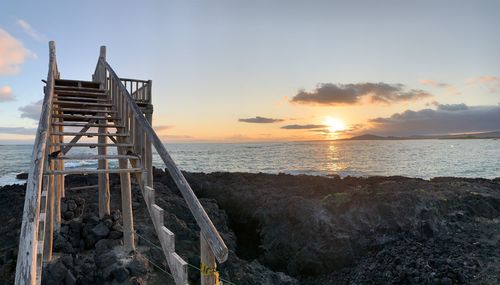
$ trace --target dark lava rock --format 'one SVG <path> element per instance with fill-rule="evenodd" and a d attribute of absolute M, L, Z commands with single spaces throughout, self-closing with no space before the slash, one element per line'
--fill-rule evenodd
<path fill-rule="evenodd" d="M 122 266 L 115 268 L 112 272 L 113 277 L 119 282 L 124 282 L 129 276 L 129 270 L 126 268 Z"/>
<path fill-rule="evenodd" d="M 29 179 L 28 178 L 28 173 L 20 173 L 16 175 L 16 179 L 23 180 Z"/>
<path fill-rule="evenodd" d="M 99 240 L 107 237 L 110 231 L 108 226 L 104 223 L 100 223 L 94 227 L 91 231 L 94 236 L 97 239 L 95 240 Z"/>
<path fill-rule="evenodd" d="M 111 216 L 113 221 L 117 221 L 120 220 L 121 216 L 121 214 L 120 210 L 114 210 L 111 212 Z"/>
<path fill-rule="evenodd" d="M 148 262 L 141 254 L 137 253 L 133 258 L 127 265 L 128 270 L 129 270 L 131 275 L 134 276 L 139 277 L 143 276 L 147 273 L 148 269 Z"/>
<path fill-rule="evenodd" d="M 65 285 L 75 285 L 77 284 L 77 280 L 75 276 L 69 271 L 68 270 L 65 278 Z"/>
<path fill-rule="evenodd" d="M 64 219 L 68 221 L 73 219 L 75 217 L 75 213 L 72 211 L 68 211 L 64 212 Z"/>
<path fill-rule="evenodd" d="M 49 263 L 44 269 L 42 275 L 42 284 L 59 284 L 65 280 L 68 273 L 68 270 L 60 259 L 55 262 Z"/>
<path fill-rule="evenodd" d="M 205 174 L 183 172 L 229 248 L 229 260 L 218 266 L 221 277 L 237 284 L 303 284 L 307 285 L 344 284 L 500 284 L 500 248 L 495 237 L 500 236 L 498 221 L 500 214 L 500 179 L 436 178 L 429 181 L 404 177 L 332 178 L 304 176 L 233 173 L 219 173 Z M 134 265 L 122 264 L 114 253 L 122 242 L 117 233 L 122 231 L 120 212 L 113 212 L 103 220 L 97 218 L 98 208 L 97 195 L 91 191 L 67 191 L 62 207 L 71 200 L 77 204 L 73 220 L 62 224 L 60 234 L 62 241 L 54 241 L 54 247 L 63 248 L 59 264 L 45 266 L 43 279 L 52 278 L 51 284 L 72 284 L 76 276 L 76 284 L 139 284 L 164 275 L 159 272 L 147 275 L 154 267 L 148 269 L 143 260 Z M 155 168 L 155 202 L 165 210 L 165 226 L 176 234 L 176 249 L 190 264 L 199 264 L 199 229 L 186 204 L 169 175 Z M 0 228 L 0 284 L 12 284 L 17 256 L 17 247 L 24 200 L 24 185 L 13 185 L 0 188 L 0 216 L 6 217 Z M 134 220 L 141 252 L 155 263 L 164 264 L 163 253 L 151 244 L 159 244 L 139 188 L 133 185 Z M 111 209 L 117 209 L 121 206 L 119 175 L 110 175 Z M 70 176 L 65 177 L 68 187 L 97 184 L 97 176 Z M 199 284 L 199 273 L 190 270 L 190 284 Z M 103 225 L 108 231 L 107 236 L 103 231 L 98 239 L 92 230 Z"/>
<path fill-rule="evenodd" d="M 74 211 L 77 207 L 77 205 L 75 201 L 73 200 L 67 200 L 66 205 L 67 203 L 67 207 L 69 211 Z"/>
<path fill-rule="evenodd" d="M 97 242 L 96 242 L 95 246 L 96 252 L 104 252 L 111 249 L 113 246 L 113 244 L 111 240 L 109 239 L 102 239 Z"/>
<path fill-rule="evenodd" d="M 116 263 L 118 260 L 116 254 L 112 251 L 105 251 L 105 252 L 98 254 L 95 255 L 94 260 L 97 267 L 101 268 L 105 268 Z"/>
<path fill-rule="evenodd" d="M 114 231 L 114 230 L 110 232 L 108 238 L 111 239 L 118 239 L 122 238 L 123 234 L 121 231 Z"/>

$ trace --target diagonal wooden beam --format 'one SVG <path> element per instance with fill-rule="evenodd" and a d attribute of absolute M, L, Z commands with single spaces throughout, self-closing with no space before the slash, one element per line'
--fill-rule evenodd
<path fill-rule="evenodd" d="M 62 149 L 62 154 L 64 155 L 71 149 L 73 145 L 72 144 L 77 143 L 84 134 L 92 127 L 91 124 L 93 124 L 97 122 L 96 120 L 92 120 L 88 122 L 86 126 L 83 127 L 80 131 L 81 135 L 75 136 L 70 142 L 71 144 L 66 146 Z"/>
<path fill-rule="evenodd" d="M 112 134 L 108 132 L 107 131 L 108 136 L 110 139 L 110 140 L 116 144 L 119 143 L 117 141 L 113 136 L 113 134 Z"/>

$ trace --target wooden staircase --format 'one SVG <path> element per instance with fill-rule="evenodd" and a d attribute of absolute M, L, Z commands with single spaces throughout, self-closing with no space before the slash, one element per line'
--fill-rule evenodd
<path fill-rule="evenodd" d="M 61 198 L 65 196 L 64 176 L 72 174 L 98 174 L 98 185 L 84 187 L 88 189 L 98 189 L 99 207 L 100 218 L 110 214 L 109 173 L 116 173 L 120 175 L 123 225 L 123 251 L 128 252 L 135 250 L 135 236 L 132 207 L 131 175 L 137 180 L 166 259 L 176 284 L 181 285 L 187 284 L 187 263 L 175 252 L 175 235 L 164 226 L 164 210 L 155 203 L 155 191 L 153 186 L 152 163 L 152 149 L 155 148 L 178 187 L 200 228 L 200 267 L 205 270 L 201 275 L 202 284 L 218 284 L 218 274 L 216 270 L 216 261 L 223 262 L 227 259 L 228 250 L 217 231 L 184 177 L 152 128 L 151 81 L 119 78 L 106 61 L 105 47 L 101 47 L 101 52 L 92 81 L 60 79 L 55 58 L 55 44 L 50 42 L 50 53 L 49 70 L 43 106 L 34 146 L 31 166 L 28 177 L 15 280 L 16 284 L 40 284 L 43 264 L 52 260 L 52 246 L 54 233 L 59 230 L 61 223 Z M 72 160 L 85 161 L 97 161 L 97 168 L 65 168 L 65 162 Z M 97 153 L 90 154 L 78 152 L 76 148 L 96 149 Z M 117 167 L 108 167 L 111 160 L 118 160 Z"/>

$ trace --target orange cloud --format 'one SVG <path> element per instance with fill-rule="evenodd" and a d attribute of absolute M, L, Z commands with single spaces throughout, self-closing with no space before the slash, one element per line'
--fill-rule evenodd
<path fill-rule="evenodd" d="M 481 84 L 489 87 L 491 93 L 496 93 L 499 89 L 500 91 L 500 77 L 490 76 L 481 76 L 483 77 L 472 78 L 467 80 L 466 83 L 470 85 L 474 85 Z"/>
<path fill-rule="evenodd" d="M 4 87 L 0 87 L 0 102 L 11 101 L 15 100 L 14 96 L 13 95 L 12 88 L 9 86 L 2 86 Z"/>
<path fill-rule="evenodd" d="M 20 65 L 28 58 L 36 58 L 35 54 L 23 46 L 23 44 L 6 31 L 0 28 L 0 75 L 8 75 L 17 74 L 20 70 Z"/>
<path fill-rule="evenodd" d="M 453 95 L 459 95 L 460 93 L 455 86 L 451 85 L 447 83 L 441 82 L 435 80 L 427 79 L 422 79 L 424 80 L 420 80 L 420 82 L 421 84 L 431 86 L 437 88 L 444 88 L 447 92 L 448 94 Z"/>

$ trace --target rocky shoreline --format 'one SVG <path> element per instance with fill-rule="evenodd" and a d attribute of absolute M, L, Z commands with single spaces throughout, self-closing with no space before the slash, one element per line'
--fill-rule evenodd
<path fill-rule="evenodd" d="M 236 284 L 500 284 L 500 179 L 436 178 L 429 180 L 400 177 L 347 178 L 237 173 L 184 173 L 230 250 L 228 261 L 219 267 L 221 277 Z M 97 197 L 94 190 L 69 190 L 62 206 L 64 220 L 60 232 L 54 240 L 54 250 L 57 260 L 45 268 L 43 284 L 173 284 L 171 278 L 156 267 L 165 268 L 166 264 L 161 252 L 156 246 L 158 242 L 138 187 L 134 185 L 134 220 L 137 233 L 137 253 L 121 254 L 120 195 L 118 176 L 111 175 L 111 206 L 114 210 L 112 215 L 101 220 L 97 218 Z M 169 175 L 157 169 L 154 178 L 158 205 L 165 209 L 165 223 L 176 235 L 176 250 L 188 263 L 197 266 L 199 262 L 199 229 Z M 17 254 L 17 245 L 24 200 L 24 185 L 11 185 L 0 188 L 0 213 L 5 219 L 1 226 L 0 245 L 0 284 L 12 284 Z M 66 178 L 67 188 L 96 184 L 96 176 L 73 176 Z M 199 272 L 194 268 L 189 268 L 190 284 L 199 283 Z"/>

